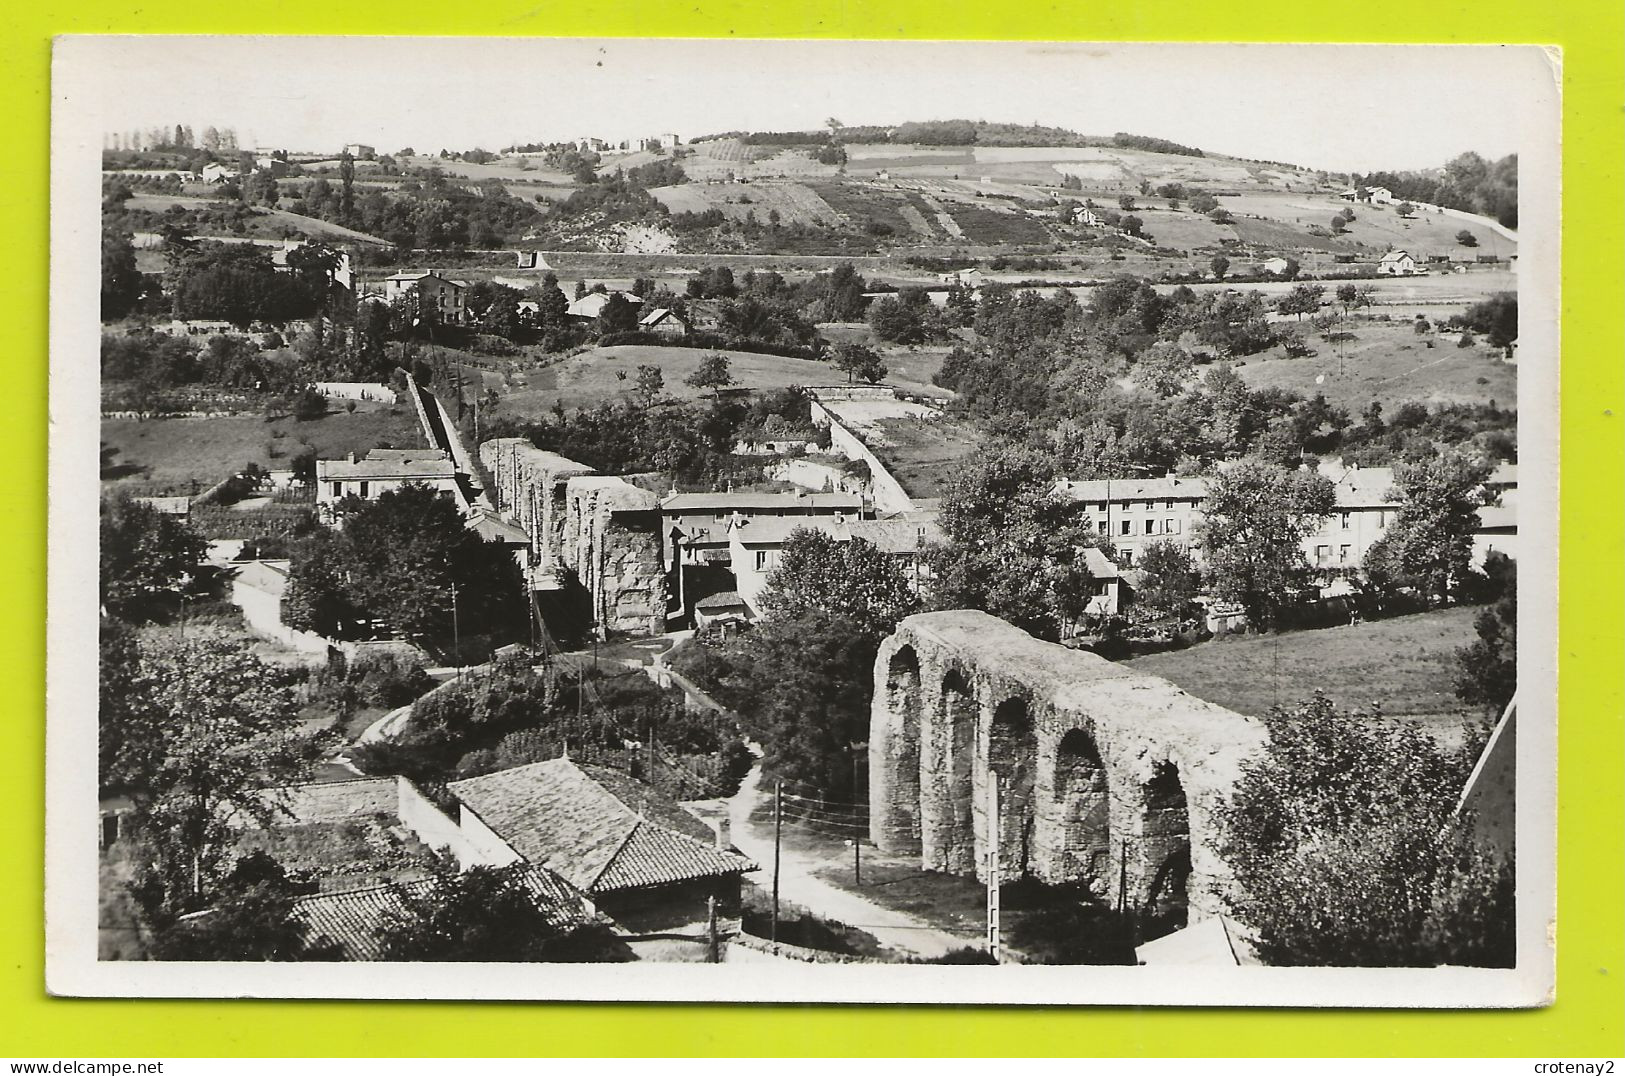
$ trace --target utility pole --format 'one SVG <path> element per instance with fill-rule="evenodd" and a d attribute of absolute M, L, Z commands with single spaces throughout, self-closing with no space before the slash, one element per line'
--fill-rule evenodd
<path fill-rule="evenodd" d="M 463 672 L 463 663 L 460 645 L 460 630 L 458 612 L 457 585 L 455 579 L 451 579 L 451 588 L 452 612 L 453 617 L 455 658 L 457 665 L 456 678 L 460 680 Z"/>
<path fill-rule="evenodd" d="M 861 886 L 861 840 L 856 837 L 845 842 L 852 847 L 854 854 L 854 886 Z"/>
<path fill-rule="evenodd" d="M 774 849 L 772 895 L 772 913 L 770 939 L 776 943 L 779 918 L 780 867 L 781 859 L 782 805 L 782 781 L 776 781 L 774 797 Z"/>
<path fill-rule="evenodd" d="M 999 960 L 1001 942 L 1000 933 L 1000 860 L 1001 826 L 999 813 L 999 776 L 989 769 L 986 827 L 987 839 L 987 912 L 986 939 L 987 951 L 997 964 Z"/>
<path fill-rule="evenodd" d="M 717 910 L 717 899 L 714 894 L 709 896 L 707 901 L 708 911 L 707 921 L 708 927 L 708 963 L 720 963 Z"/>

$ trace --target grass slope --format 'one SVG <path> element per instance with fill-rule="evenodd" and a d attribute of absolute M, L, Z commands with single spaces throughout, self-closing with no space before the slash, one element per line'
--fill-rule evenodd
<path fill-rule="evenodd" d="M 1220 638 L 1188 649 L 1135 658 L 1125 663 L 1138 671 L 1162 677 L 1200 698 L 1249 715 L 1262 716 L 1274 705 L 1293 706 L 1320 688 L 1340 707 L 1367 709 L 1376 702 L 1387 715 L 1429 716 L 1431 726 L 1459 726 L 1461 716 L 1472 711 L 1455 697 L 1456 652 L 1475 638 L 1473 625 L 1478 609 L 1458 607 L 1354 625 L 1265 636 Z"/>
<path fill-rule="evenodd" d="M 1517 368 L 1481 342 L 1472 348 L 1460 348 L 1451 340 L 1437 339 L 1433 348 L 1426 347 L 1427 337 L 1416 337 L 1409 322 L 1356 322 L 1354 339 L 1343 346 L 1312 337 L 1315 356 L 1289 360 L 1278 347 L 1248 360 L 1236 370 L 1250 388 L 1281 387 L 1310 396 L 1322 392 L 1329 401 L 1356 414 L 1375 399 L 1390 413 L 1403 401 L 1473 403 L 1497 402 L 1500 406 L 1515 406 L 1517 399 Z"/>
<path fill-rule="evenodd" d="M 252 462 L 266 468 L 284 467 L 307 444 L 316 448 L 319 457 L 336 458 L 353 451 L 359 455 L 384 442 L 399 447 L 425 444 L 413 410 L 409 406 L 392 410 L 382 408 L 333 413 L 305 423 L 286 417 L 269 423 L 262 417 L 188 419 L 106 420 L 101 423 L 101 442 L 119 451 L 112 463 L 124 476 L 104 484 L 126 483 L 143 492 L 165 488 L 186 493 L 194 482 L 201 491 Z"/>

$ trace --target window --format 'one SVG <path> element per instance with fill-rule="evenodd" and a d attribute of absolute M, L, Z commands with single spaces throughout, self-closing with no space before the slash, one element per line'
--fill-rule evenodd
<path fill-rule="evenodd" d="M 359 483 L 359 496 L 363 499 L 368 498 L 369 484 L 366 480 Z"/>
<path fill-rule="evenodd" d="M 1102 535 L 1108 534 L 1108 522 L 1104 519 L 1098 521 L 1098 532 Z"/>
<path fill-rule="evenodd" d="M 343 482 L 331 482 L 332 489 L 331 494 L 333 498 L 337 499 L 343 496 Z"/>
<path fill-rule="evenodd" d="M 1176 517 L 1170 517 L 1165 522 L 1165 527 L 1164 532 L 1168 534 L 1178 534 L 1181 530 L 1180 520 Z"/>
<path fill-rule="evenodd" d="M 1101 513 L 1106 513 L 1108 510 L 1108 504 L 1105 502 L 1100 502 L 1098 505 L 1098 511 Z"/>
<path fill-rule="evenodd" d="M 1329 558 L 1330 548 L 1326 545 L 1316 545 L 1316 565 L 1325 565 Z"/>
<path fill-rule="evenodd" d="M 1153 518 L 1145 520 L 1145 529 L 1144 533 L 1147 535 L 1153 535 L 1157 533 L 1157 520 Z"/>
<path fill-rule="evenodd" d="M 772 565 L 772 550 L 757 550 L 755 553 L 755 565 L 756 571 L 761 572 L 767 571 Z"/>
<path fill-rule="evenodd" d="M 1120 551 L 1120 566 L 1124 568 L 1131 568 L 1133 565 L 1133 551 L 1129 549 L 1124 549 Z"/>
<path fill-rule="evenodd" d="M 1349 545 L 1345 544 L 1339 546 L 1339 561 L 1345 563 L 1349 560 L 1349 556 L 1351 548 Z"/>
<path fill-rule="evenodd" d="M 1341 513 L 1341 528 L 1346 530 L 1352 528 L 1352 513 L 1346 511 Z"/>
<path fill-rule="evenodd" d="M 1175 506 L 1175 500 L 1170 499 L 1166 501 L 1165 506 L 1166 510 L 1173 510 Z"/>
<path fill-rule="evenodd" d="M 1131 535 L 1132 531 L 1132 525 L 1131 521 L 1123 520 L 1120 525 L 1120 534 L 1126 536 Z"/>

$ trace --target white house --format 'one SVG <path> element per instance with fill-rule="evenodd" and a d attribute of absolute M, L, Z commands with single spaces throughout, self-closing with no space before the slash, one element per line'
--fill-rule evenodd
<path fill-rule="evenodd" d="M 1385 187 L 1375 187 L 1368 190 L 1368 198 L 1374 204 L 1391 204 L 1396 200 L 1391 190 Z"/>
<path fill-rule="evenodd" d="M 1289 265 L 1288 259 L 1280 256 L 1263 261 L 1259 267 L 1262 271 L 1277 276 L 1282 276 L 1287 272 Z"/>
<path fill-rule="evenodd" d="M 1377 271 L 1381 275 L 1401 276 L 1422 275 L 1426 274 L 1426 269 L 1418 264 L 1409 252 L 1402 250 L 1393 250 L 1383 255 L 1378 264 Z"/>
<path fill-rule="evenodd" d="M 463 324 L 466 319 L 466 292 L 468 285 L 467 281 L 449 279 L 432 270 L 396 273 L 384 280 L 384 298 L 390 302 L 415 294 L 423 311 L 432 311 L 440 322 L 447 324 Z"/>
<path fill-rule="evenodd" d="M 355 496 L 365 500 L 376 500 L 385 492 L 413 484 L 426 486 L 447 497 L 456 497 L 457 477 L 454 463 L 444 450 L 427 448 L 390 449 L 376 447 L 358 461 L 352 452 L 346 459 L 317 459 L 316 464 L 316 490 L 318 511 L 325 522 L 333 523 L 336 504 L 347 496 Z"/>
<path fill-rule="evenodd" d="M 1073 225 L 1082 225 L 1096 227 L 1102 226 L 1103 222 L 1093 209 L 1088 207 L 1078 207 L 1073 212 L 1072 221 Z"/>
<path fill-rule="evenodd" d="M 938 274 L 938 282 L 945 285 L 975 288 L 980 286 L 982 282 L 982 273 L 975 266 Z"/>
<path fill-rule="evenodd" d="M 566 312 L 569 317 L 585 321 L 595 321 L 601 314 L 612 295 L 619 295 L 626 301 L 634 305 L 641 305 L 643 300 L 634 294 L 618 292 L 591 292 L 570 304 Z"/>
<path fill-rule="evenodd" d="M 639 322 L 639 331 L 664 336 L 684 336 L 687 332 L 687 326 L 681 318 L 668 308 L 658 308 L 644 315 Z"/>

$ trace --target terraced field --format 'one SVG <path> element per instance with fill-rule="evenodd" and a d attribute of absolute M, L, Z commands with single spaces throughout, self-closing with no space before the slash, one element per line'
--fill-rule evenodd
<path fill-rule="evenodd" d="M 834 225 L 839 223 L 840 215 L 810 187 L 797 183 L 754 183 L 747 185 L 692 182 L 678 185 L 651 189 L 651 193 L 672 213 L 701 213 L 711 209 L 717 209 L 730 219 L 742 221 L 752 212 L 758 222 L 767 223 L 770 211 L 777 211 L 782 224 Z"/>

